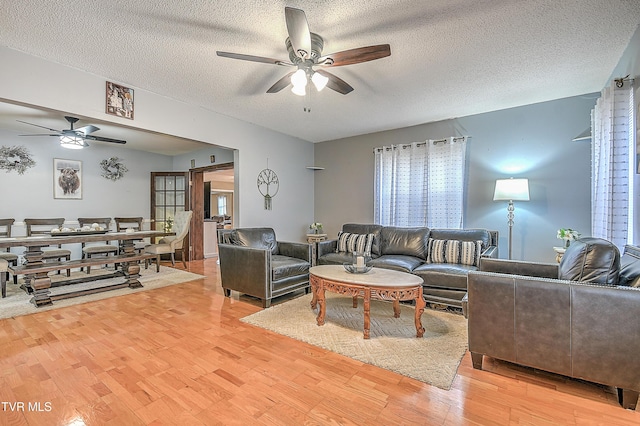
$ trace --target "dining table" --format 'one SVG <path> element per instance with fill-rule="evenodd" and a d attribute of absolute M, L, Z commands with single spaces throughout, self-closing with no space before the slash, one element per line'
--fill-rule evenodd
<path fill-rule="evenodd" d="M 24 283 L 22 287 L 25 291 L 33 296 L 30 301 L 38 307 L 52 304 L 53 300 L 57 300 L 124 287 L 135 288 L 143 287 L 139 280 L 140 260 L 156 259 L 157 255 L 136 252 L 134 242 L 148 238 L 152 239 L 165 236 L 174 235 L 176 233 L 157 230 L 142 230 L 131 232 L 124 231 L 120 232 L 102 231 L 53 232 L 49 235 L 23 236 L 4 238 L 0 238 L 0 249 L 24 247 L 24 261 L 19 265 L 9 267 L 10 272 L 19 275 L 24 275 Z M 42 258 L 44 247 L 72 244 L 79 244 L 106 241 L 118 241 L 119 251 L 117 255 L 87 259 L 81 259 L 65 261 L 46 261 Z M 121 276 L 125 279 L 123 283 L 79 291 L 72 290 L 72 285 L 93 280 L 105 279 L 105 275 L 85 277 L 58 281 L 53 285 L 49 272 L 83 267 L 92 264 L 116 264 L 115 272 L 106 277 Z M 57 287 L 65 285 L 70 287 L 68 292 L 61 292 L 52 297 L 50 290 L 53 286 Z"/>

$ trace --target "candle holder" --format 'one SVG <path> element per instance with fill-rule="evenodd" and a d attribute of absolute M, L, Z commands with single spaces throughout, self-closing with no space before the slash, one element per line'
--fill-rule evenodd
<path fill-rule="evenodd" d="M 369 253 L 357 252 L 353 252 L 352 262 L 343 264 L 348 273 L 364 273 L 369 272 L 372 268 L 371 264 L 370 266 L 371 257 Z"/>

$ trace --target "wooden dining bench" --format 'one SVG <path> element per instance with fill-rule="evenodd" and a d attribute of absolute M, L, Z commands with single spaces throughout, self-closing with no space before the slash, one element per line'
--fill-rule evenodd
<path fill-rule="evenodd" d="M 127 262 L 144 261 L 142 260 L 156 259 L 156 255 L 141 253 L 123 254 L 101 258 L 88 258 L 64 261 L 49 261 L 41 263 L 18 265 L 12 265 L 8 267 L 9 271 L 13 274 L 20 275 L 44 273 L 63 270 L 87 267 L 99 265 L 112 264 L 117 264 Z M 62 285 L 66 284 L 66 281 L 61 281 Z M 87 277 L 82 279 L 87 282 Z"/>

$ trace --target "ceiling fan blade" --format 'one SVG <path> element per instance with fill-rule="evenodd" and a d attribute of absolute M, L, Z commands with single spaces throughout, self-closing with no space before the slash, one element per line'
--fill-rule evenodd
<path fill-rule="evenodd" d="M 326 71 L 322 70 L 316 70 L 314 71 L 328 78 L 327 87 L 337 92 L 345 95 L 353 91 L 353 87 L 340 78 Z"/>
<path fill-rule="evenodd" d="M 20 120 L 15 120 L 17 121 L 26 124 L 42 128 L 55 132 L 57 132 L 61 133 L 61 131 L 59 130 L 54 129 L 39 125 L 27 122 Z"/>
<path fill-rule="evenodd" d="M 75 132 L 80 132 L 84 134 L 85 135 L 87 135 L 96 131 L 101 130 L 97 127 L 92 125 L 88 125 L 83 127 L 74 129 Z"/>
<path fill-rule="evenodd" d="M 290 84 L 291 84 L 291 77 L 294 73 L 295 72 L 290 72 L 279 80 L 267 90 L 267 93 L 276 93 L 280 91 L 286 87 Z"/>
<path fill-rule="evenodd" d="M 309 58 L 311 54 L 311 36 L 306 16 L 304 10 L 289 7 L 285 7 L 285 18 L 290 41 L 296 55 L 303 59 Z"/>
<path fill-rule="evenodd" d="M 292 63 L 276 59 L 270 58 L 251 55 L 232 53 L 231 52 L 217 51 L 218 56 L 254 62 L 273 64 L 278 65 L 289 66 L 293 66 Z"/>
<path fill-rule="evenodd" d="M 63 135 L 59 133 L 57 134 L 27 134 L 17 135 L 20 136 L 54 136 L 58 137 Z"/>
<path fill-rule="evenodd" d="M 96 136 L 88 135 L 84 137 L 84 139 L 89 140 L 93 140 L 97 141 L 114 143 L 121 144 L 126 144 L 126 141 Z"/>
<path fill-rule="evenodd" d="M 355 64 L 374 60 L 390 56 L 391 53 L 389 44 L 384 44 L 378 45 L 364 47 L 342 51 L 323 56 L 318 59 L 318 65 L 331 66 L 341 66 Z"/>

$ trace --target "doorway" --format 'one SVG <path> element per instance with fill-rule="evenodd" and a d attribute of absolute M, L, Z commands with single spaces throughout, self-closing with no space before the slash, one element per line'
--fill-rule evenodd
<path fill-rule="evenodd" d="M 191 191 L 191 209 L 194 213 L 191 228 L 192 258 L 196 260 L 208 257 L 212 257 L 217 255 L 216 233 L 219 226 L 233 226 L 235 214 L 233 210 L 234 186 L 234 162 L 198 168 L 190 170 Z M 214 192 L 218 194 L 224 194 L 224 200 L 226 204 L 221 211 L 218 202 L 222 203 L 220 195 L 212 196 Z M 222 222 L 217 222 L 221 219 L 215 216 L 222 216 Z M 223 210 L 223 215 L 218 213 Z"/>

